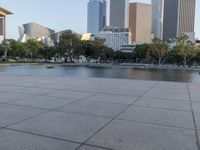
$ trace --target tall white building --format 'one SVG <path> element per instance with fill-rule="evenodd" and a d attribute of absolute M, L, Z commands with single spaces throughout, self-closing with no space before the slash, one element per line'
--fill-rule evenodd
<path fill-rule="evenodd" d="M 87 25 L 87 31 L 93 33 L 98 33 L 98 32 L 103 30 L 103 29 L 106 24 L 106 1 L 104 0 L 89 0 L 88 4 L 88 8 Z"/>
<path fill-rule="evenodd" d="M 116 27 L 119 28 L 128 28 L 129 22 L 129 0 L 110 0 L 110 26 Z"/>
<path fill-rule="evenodd" d="M 131 33 L 127 32 L 119 32 L 103 31 L 105 32 L 101 32 L 93 35 L 94 40 L 96 38 L 97 38 L 105 40 L 106 47 L 107 46 L 111 48 L 116 51 L 120 50 L 122 45 L 132 44 L 131 43 Z"/>

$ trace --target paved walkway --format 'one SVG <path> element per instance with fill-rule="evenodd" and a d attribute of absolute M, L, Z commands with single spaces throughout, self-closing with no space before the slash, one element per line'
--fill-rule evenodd
<path fill-rule="evenodd" d="M 200 150 L 199 140 L 200 136 L 200 84 L 195 84 L 164 82 L 129 80 L 88 78 L 86 79 L 80 78 L 73 78 L 67 77 L 63 78 L 37 77 L 24 77 L 0 76 L 0 150 Z"/>

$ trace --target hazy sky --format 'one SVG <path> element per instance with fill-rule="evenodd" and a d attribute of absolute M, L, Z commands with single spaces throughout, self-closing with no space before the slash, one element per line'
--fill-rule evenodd
<path fill-rule="evenodd" d="M 66 29 L 71 29 L 79 33 L 85 33 L 87 29 L 87 4 L 88 0 L 0 0 L 0 6 L 6 8 L 10 10 L 15 14 L 10 16 L 9 16 L 7 20 L 8 22 L 7 31 L 8 29 L 8 38 L 18 38 L 18 26 L 22 26 L 22 24 L 30 22 L 36 22 L 53 29 L 57 31 L 63 30 Z M 196 37 L 200 38 L 200 19 L 199 21 L 200 13 L 200 0 L 196 0 L 197 2 L 196 7 L 197 5 L 196 14 L 196 23 L 195 27 Z M 130 2 L 143 2 L 150 3 L 151 0 L 130 0 Z"/>

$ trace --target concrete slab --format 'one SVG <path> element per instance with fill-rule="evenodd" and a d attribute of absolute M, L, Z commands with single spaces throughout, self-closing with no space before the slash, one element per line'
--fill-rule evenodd
<path fill-rule="evenodd" d="M 170 100 L 172 99 L 153 98 L 140 98 L 135 104 L 135 106 L 147 107 L 167 109 L 177 110 L 184 111 L 191 111 L 191 109 L 190 102 L 188 101 Z"/>
<path fill-rule="evenodd" d="M 100 129 L 107 123 L 111 120 L 110 119 L 100 118 L 74 114 L 67 113 L 61 112 L 50 112 L 48 113 L 43 115 L 39 117 L 26 121 L 23 122 L 16 125 L 11 126 L 10 128 L 33 133 L 43 135 L 69 140 L 80 142 L 83 142 L 92 135 Z"/>
<path fill-rule="evenodd" d="M 122 84 L 121 86 L 115 87 L 115 89 L 126 90 L 134 90 L 132 91 L 137 90 L 142 90 L 147 91 L 153 87 L 158 83 L 154 81 L 144 81 L 140 80 L 142 81 L 137 80 L 134 80 L 130 81 L 130 82 L 126 84 Z"/>
<path fill-rule="evenodd" d="M 200 113 L 199 112 L 195 112 L 194 114 L 195 116 L 195 120 L 197 128 L 197 130 L 199 130 L 200 132 Z"/>
<path fill-rule="evenodd" d="M 192 103 L 193 111 L 196 112 L 200 113 L 200 101 L 198 102 L 194 102 Z"/>
<path fill-rule="evenodd" d="M 114 88 L 116 89 L 104 89 L 98 92 L 98 93 L 111 94 L 115 94 L 116 96 L 116 94 L 120 95 L 118 94 L 123 95 L 132 96 L 136 97 L 143 96 L 146 92 L 146 90 L 144 89 L 130 89 L 132 88 L 128 89 L 120 89 Z"/>
<path fill-rule="evenodd" d="M 41 108 L 48 109 L 54 109 L 71 103 L 77 100 L 75 99 L 67 99 L 54 97 L 40 96 L 37 96 L 29 98 L 19 101 L 18 101 L 12 104 L 22 105 L 23 106 L 28 106 Z"/>
<path fill-rule="evenodd" d="M 103 117 L 108 117 L 113 118 L 118 115 L 121 111 L 125 109 L 128 105 L 124 104 L 111 103 L 101 102 L 95 101 L 84 100 L 68 105 L 59 109 L 59 110 L 69 112 L 82 114 L 89 115 L 93 115 Z"/>
<path fill-rule="evenodd" d="M 112 86 L 106 84 L 106 85 L 103 84 L 102 86 L 100 83 L 100 85 L 97 83 L 91 83 L 93 84 L 89 84 L 78 86 L 74 86 L 76 87 L 71 86 L 73 87 L 69 89 L 71 90 L 78 91 L 88 92 L 97 93 L 103 90 L 107 89 L 111 89 L 115 86 L 114 85 L 110 85 Z"/>
<path fill-rule="evenodd" d="M 16 101 L 17 101 L 31 97 L 30 95 L 18 93 L 8 92 L 4 92 L 0 93 L 0 103 L 12 103 Z"/>
<path fill-rule="evenodd" d="M 24 120 L 32 117 L 36 115 L 38 115 L 44 112 L 45 112 L 45 110 L 33 108 L 29 108 L 25 107 L 12 105 L 4 104 L 0 104 L 0 127 L 4 127 L 10 125 Z"/>
<path fill-rule="evenodd" d="M 25 87 L 21 89 L 14 91 L 17 93 L 23 94 L 27 94 L 35 96 L 40 95 L 45 95 L 52 92 L 54 90 L 50 89 L 39 88 L 33 87 Z"/>
<path fill-rule="evenodd" d="M 168 90 L 164 88 L 162 89 L 153 89 L 148 92 L 148 93 L 144 95 L 144 97 L 157 98 L 163 98 L 175 100 L 189 101 L 189 96 L 188 92 L 183 91 L 179 89 L 180 90 Z"/>
<path fill-rule="evenodd" d="M 10 130 L 2 129 L 0 129 L 0 149 L 3 150 L 74 150 L 80 145 L 75 143 L 59 140 L 35 135 L 29 134 L 24 133 Z"/>
<path fill-rule="evenodd" d="M 23 87 L 12 86 L 6 85 L 0 85 L 0 92 L 1 94 L 5 92 L 12 92 L 16 90 L 22 89 Z"/>
<path fill-rule="evenodd" d="M 71 91 L 65 90 L 61 90 L 59 91 L 55 91 L 48 94 L 46 95 L 49 96 L 61 98 L 69 98 L 78 99 L 82 99 L 88 97 L 92 95 L 94 95 L 94 93 L 85 92 Z"/>
<path fill-rule="evenodd" d="M 96 147 L 86 146 L 83 146 L 77 150 L 107 150 L 109 149 L 105 149 Z"/>
<path fill-rule="evenodd" d="M 134 121 L 138 121 L 147 123 L 151 123 L 156 124 L 170 126 L 182 128 L 194 129 L 193 119 L 192 114 L 191 112 L 178 111 L 162 109 L 149 108 L 135 107 L 133 107 L 133 106 L 129 108 L 119 116 L 119 119 L 129 120 Z"/>
<path fill-rule="evenodd" d="M 199 92 L 200 88 L 200 84 L 153 81 L 94 78 L 55 77 L 29 76 L 14 76 L 0 75 L 0 150 L 24 150 L 28 149 L 33 150 L 65 150 L 110 150 L 184 150 L 197 150 L 198 139 L 195 132 L 200 132 Z M 190 105 L 189 92 L 191 97 L 195 119 L 194 121 Z M 196 121 L 197 128 L 193 125 Z"/>
<path fill-rule="evenodd" d="M 130 96 L 122 95 L 118 94 L 120 95 L 108 94 L 96 94 L 96 95 L 88 97 L 89 98 L 83 99 L 86 100 L 96 101 L 105 102 L 115 103 L 124 104 L 131 104 L 138 99 L 136 98 L 138 97 Z"/>
<path fill-rule="evenodd" d="M 179 129 L 163 127 L 153 125 L 143 124 L 125 121 L 113 121 L 112 123 L 103 130 L 101 131 L 91 139 L 87 142 L 90 144 L 110 148 L 116 150 L 170 150 L 197 150 L 196 139 L 194 131 L 191 130 Z"/>

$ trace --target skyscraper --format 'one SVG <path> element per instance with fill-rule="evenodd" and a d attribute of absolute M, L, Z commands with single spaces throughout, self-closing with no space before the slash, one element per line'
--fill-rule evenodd
<path fill-rule="evenodd" d="M 129 0 L 110 0 L 110 26 L 116 27 L 119 28 L 128 28 L 128 21 L 129 5 Z"/>
<path fill-rule="evenodd" d="M 152 33 L 153 33 L 155 38 L 157 38 L 162 39 L 163 37 L 163 25 L 164 9 L 164 0 L 152 0 Z"/>
<path fill-rule="evenodd" d="M 152 33 L 153 31 L 155 37 L 166 40 L 175 38 L 179 36 L 184 33 L 190 35 L 191 40 L 193 38 L 194 40 L 194 33 L 195 13 L 195 8 L 196 0 L 152 0 Z"/>
<path fill-rule="evenodd" d="M 166 40 L 174 38 L 181 35 L 183 33 L 189 34 L 194 33 L 195 14 L 195 4 L 196 0 L 165 0 L 164 3 L 164 11 L 163 30 L 163 39 Z"/>
<path fill-rule="evenodd" d="M 132 43 L 135 42 L 141 42 L 150 43 L 151 41 L 151 6 L 150 4 L 138 3 L 130 3 L 129 6 L 129 30 L 132 34 Z"/>
<path fill-rule="evenodd" d="M 93 33 L 97 33 L 103 29 L 106 24 L 106 1 L 104 0 L 90 0 L 88 3 L 88 10 L 87 27 L 87 31 Z"/>

